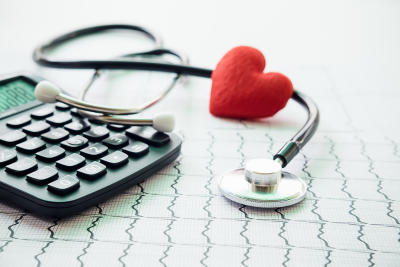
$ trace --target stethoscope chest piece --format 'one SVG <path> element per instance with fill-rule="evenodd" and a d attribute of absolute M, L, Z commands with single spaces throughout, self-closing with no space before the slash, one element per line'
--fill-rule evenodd
<path fill-rule="evenodd" d="M 265 159 L 254 159 L 247 162 L 245 168 L 241 168 L 229 171 L 221 175 L 218 180 L 218 186 L 220 191 L 224 196 L 233 201 L 248 206 L 267 208 L 276 208 L 290 206 L 298 203 L 305 198 L 307 190 L 307 184 L 299 177 L 290 173 L 282 171 L 281 165 L 276 161 Z"/>

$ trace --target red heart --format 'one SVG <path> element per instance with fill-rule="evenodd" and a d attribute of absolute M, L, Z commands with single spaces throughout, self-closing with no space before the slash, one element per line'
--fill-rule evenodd
<path fill-rule="evenodd" d="M 285 76 L 279 73 L 263 73 L 266 62 L 264 57 L 261 52 L 251 47 L 241 46 L 231 49 L 220 61 L 212 74 L 212 85 L 210 103 L 210 113 L 215 116 L 241 118 L 260 118 L 272 116 L 285 106 L 293 93 L 293 87 L 291 81 Z"/>

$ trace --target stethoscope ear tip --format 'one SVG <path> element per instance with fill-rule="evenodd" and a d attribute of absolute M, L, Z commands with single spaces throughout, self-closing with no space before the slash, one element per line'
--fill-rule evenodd
<path fill-rule="evenodd" d="M 57 96 L 61 93 L 61 91 L 57 86 L 52 83 L 48 81 L 40 81 L 36 86 L 35 91 L 35 95 L 36 99 L 42 102 L 47 103 L 55 103 L 56 101 Z"/>
<path fill-rule="evenodd" d="M 36 86 L 35 91 L 35 95 L 36 99 L 42 102 L 47 103 L 54 103 L 58 100 L 64 102 L 63 99 L 66 98 L 58 87 L 52 83 L 48 81 L 40 81 Z M 156 130 L 160 132 L 173 132 L 175 125 L 175 118 L 173 114 L 169 112 L 163 112 L 154 115 L 152 120 L 147 120 L 150 122 L 147 124 L 145 124 L 141 121 L 139 121 L 139 125 L 151 125 Z M 68 104 L 74 106 L 78 108 L 83 108 L 81 104 L 85 102 L 80 102 L 81 105 L 75 105 L 79 101 L 69 101 Z M 129 125 L 134 125 L 133 123 Z"/>
<path fill-rule="evenodd" d="M 174 115 L 170 112 L 163 112 L 161 113 L 155 114 L 153 117 L 153 125 L 152 125 L 155 130 L 162 132 L 172 132 L 175 126 L 175 119 Z"/>

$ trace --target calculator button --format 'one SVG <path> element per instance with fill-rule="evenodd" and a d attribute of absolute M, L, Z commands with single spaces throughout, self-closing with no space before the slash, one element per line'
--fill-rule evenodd
<path fill-rule="evenodd" d="M 83 117 L 79 112 L 77 108 L 72 108 L 70 112 L 71 114 L 72 115 L 79 118 L 83 118 Z"/>
<path fill-rule="evenodd" d="M 7 126 L 15 128 L 18 128 L 27 125 L 31 123 L 31 118 L 28 116 L 22 116 L 20 117 L 7 122 Z"/>
<path fill-rule="evenodd" d="M 41 135 L 41 138 L 47 142 L 53 143 L 57 143 L 67 139 L 69 136 L 69 132 L 61 128 L 57 128 L 47 133 Z"/>
<path fill-rule="evenodd" d="M 58 173 L 55 169 L 48 166 L 46 166 L 38 170 L 27 175 L 27 176 L 26 180 L 30 182 L 37 183 L 48 183 L 52 181 L 58 177 Z"/>
<path fill-rule="evenodd" d="M 24 159 L 18 161 L 7 166 L 6 168 L 6 172 L 17 175 L 23 175 L 31 172 L 37 169 L 37 163 L 33 160 L 28 158 L 24 158 Z"/>
<path fill-rule="evenodd" d="M 100 158 L 108 153 L 108 148 L 105 146 L 99 143 L 96 143 L 86 148 L 81 150 L 80 153 L 83 156 L 87 158 L 94 159 Z"/>
<path fill-rule="evenodd" d="M 108 129 L 104 127 L 98 126 L 99 127 L 95 127 L 88 131 L 82 134 L 85 136 L 85 137 L 92 141 L 96 141 L 101 140 L 108 137 L 109 135 L 109 131 Z"/>
<path fill-rule="evenodd" d="M 53 115 L 53 110 L 49 108 L 42 108 L 44 109 L 37 110 L 31 113 L 31 117 L 37 119 L 43 119 L 52 115 Z"/>
<path fill-rule="evenodd" d="M 137 141 L 134 142 L 128 146 L 125 147 L 121 150 L 130 156 L 133 157 L 139 157 L 149 152 L 149 147 L 147 144 Z"/>
<path fill-rule="evenodd" d="M 7 145 L 11 146 L 26 140 L 26 134 L 20 131 L 16 130 L 13 131 L 2 136 L 0 136 L 0 142 L 6 145 Z"/>
<path fill-rule="evenodd" d="M 50 162 L 55 161 L 65 156 L 65 150 L 62 148 L 57 146 L 53 146 L 37 153 L 36 154 L 36 158 L 43 161 L 48 161 Z"/>
<path fill-rule="evenodd" d="M 71 133 L 75 134 L 79 134 L 86 131 L 90 129 L 90 123 L 86 120 L 78 120 L 80 121 L 73 122 L 68 124 L 64 126 L 65 129 Z"/>
<path fill-rule="evenodd" d="M 56 167 L 67 170 L 74 170 L 79 168 L 85 165 L 85 158 L 75 153 L 74 153 L 65 158 L 62 159 L 56 162 Z"/>
<path fill-rule="evenodd" d="M 157 146 L 161 146 L 169 142 L 170 141 L 170 137 L 166 134 L 161 132 L 159 132 L 154 129 L 150 127 L 136 126 L 134 126 L 126 130 L 126 135 L 150 145 Z"/>
<path fill-rule="evenodd" d="M 43 121 L 40 121 L 35 123 L 24 127 L 23 130 L 26 133 L 32 135 L 39 135 L 46 132 L 50 130 L 50 125 L 47 123 Z"/>
<path fill-rule="evenodd" d="M 46 119 L 46 121 L 52 125 L 57 126 L 61 126 L 72 121 L 72 116 L 69 114 L 65 113 L 61 113 L 56 115 L 55 115 Z"/>
<path fill-rule="evenodd" d="M 89 117 L 88 121 L 89 119 L 89 122 L 99 125 L 105 125 L 105 123 L 95 119 L 90 119 Z"/>
<path fill-rule="evenodd" d="M 109 147 L 109 148 L 116 149 L 126 146 L 129 142 L 129 140 L 125 135 L 121 134 L 116 134 L 112 136 L 104 140 L 103 139 L 103 144 Z"/>
<path fill-rule="evenodd" d="M 4 150 L 0 152 L 0 167 L 2 167 L 16 161 L 17 159 L 17 155 L 15 151 L 13 150 Z"/>
<path fill-rule="evenodd" d="M 42 140 L 36 137 L 35 137 L 17 145 L 16 148 L 16 150 L 26 153 L 33 154 L 31 153 L 35 153 L 46 148 L 46 143 Z"/>
<path fill-rule="evenodd" d="M 55 106 L 57 108 L 55 109 L 64 110 L 68 110 L 72 108 L 70 106 L 66 104 L 61 102 L 57 102 Z"/>
<path fill-rule="evenodd" d="M 77 171 L 77 176 L 88 179 L 95 179 L 100 177 L 107 173 L 106 166 L 98 162 L 93 162 L 81 168 Z"/>
<path fill-rule="evenodd" d="M 61 145 L 64 148 L 68 150 L 73 151 L 79 150 L 87 146 L 88 144 L 88 140 L 84 137 L 80 136 L 76 136 L 62 142 Z"/>
<path fill-rule="evenodd" d="M 116 131 L 122 131 L 130 127 L 131 126 L 124 125 L 112 124 L 108 124 L 107 127 L 108 129 Z"/>
<path fill-rule="evenodd" d="M 119 151 L 117 151 L 105 157 L 101 158 L 100 162 L 109 167 L 113 168 L 121 166 L 127 163 L 128 161 L 129 160 L 127 155 L 126 154 Z"/>
<path fill-rule="evenodd" d="M 63 194 L 71 192 L 76 190 L 80 185 L 80 181 L 76 178 L 70 175 L 67 175 L 49 184 L 48 185 L 48 190 L 54 192 L 54 193 Z"/>

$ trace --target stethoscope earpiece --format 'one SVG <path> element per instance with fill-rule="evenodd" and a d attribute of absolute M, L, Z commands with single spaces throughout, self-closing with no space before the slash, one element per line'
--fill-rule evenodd
<path fill-rule="evenodd" d="M 57 86 L 52 83 L 48 81 L 40 81 L 36 86 L 34 91 L 36 99 L 44 103 L 55 103 L 57 100 L 57 98 L 61 92 L 61 91 Z"/>
<path fill-rule="evenodd" d="M 128 112 L 129 109 L 125 108 L 116 108 L 94 105 L 87 102 L 78 100 L 62 93 L 62 91 L 54 84 L 48 81 L 41 81 L 36 85 L 35 92 L 35 97 L 40 101 L 46 103 L 54 103 L 58 101 L 78 108 L 79 109 L 87 110 L 107 114 L 126 114 L 137 113 L 136 111 L 132 112 Z M 134 118 L 125 119 L 120 117 L 116 117 L 108 115 L 100 115 L 90 112 L 80 111 L 86 116 L 94 120 L 97 120 L 101 122 L 134 126 L 151 126 L 156 130 L 160 132 L 172 132 L 175 126 L 175 118 L 173 114 L 169 112 L 163 112 L 154 115 L 152 119 L 132 119 Z"/>

